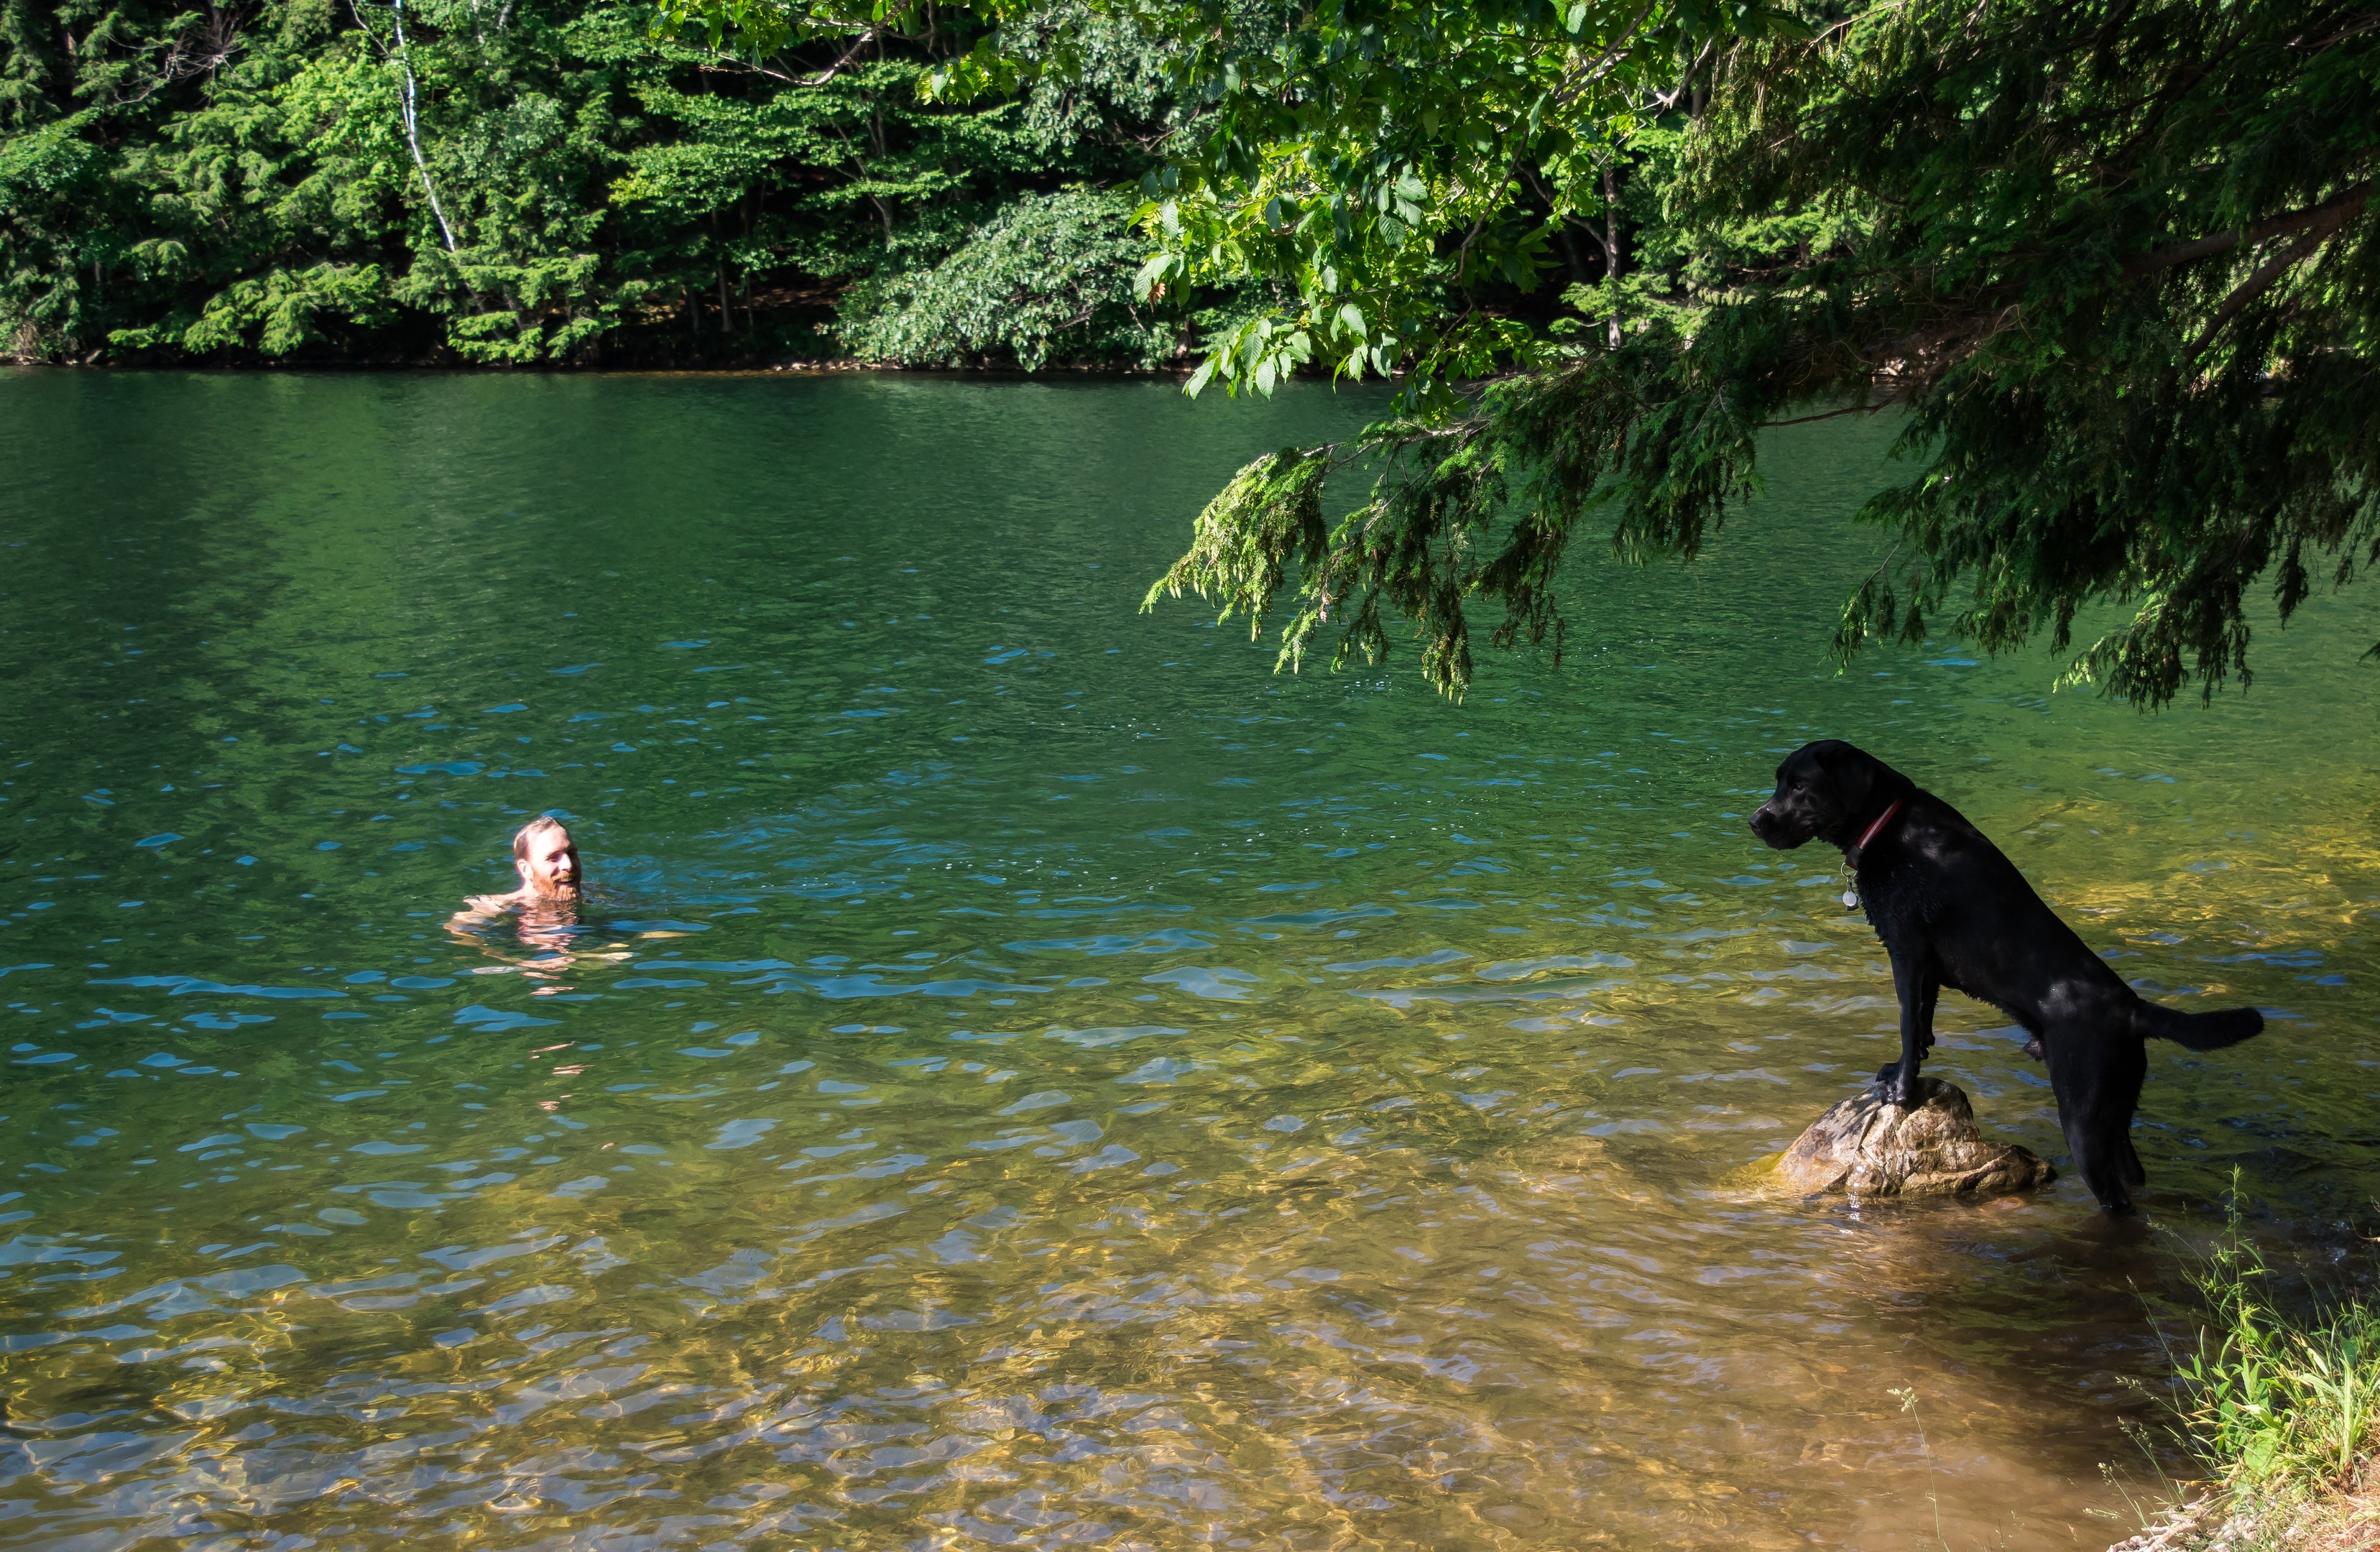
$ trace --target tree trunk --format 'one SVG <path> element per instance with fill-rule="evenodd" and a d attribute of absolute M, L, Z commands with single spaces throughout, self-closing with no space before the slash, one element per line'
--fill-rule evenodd
<path fill-rule="evenodd" d="M 756 333 L 757 326 L 752 301 L 752 272 L 747 265 L 741 273 L 740 291 L 746 307 L 747 336 Z M 751 237 L 753 223 L 752 209 L 753 200 L 749 197 L 739 202 L 739 212 L 742 220 L 743 235 L 748 244 Z"/>
<path fill-rule="evenodd" d="M 714 207 L 710 213 L 710 224 L 713 229 L 715 275 L 721 315 L 719 333 L 723 340 L 732 334 L 733 327 L 725 259 L 725 250 L 719 211 Z"/>
<path fill-rule="evenodd" d="M 1557 228 L 1557 237 L 1569 276 L 1573 285 L 1584 286 L 1589 282 L 1589 273 L 1584 254 L 1578 246 L 1566 218 Z"/>
<path fill-rule="evenodd" d="M 1607 261 L 1607 284 L 1612 310 L 1608 321 L 1608 343 L 1615 351 L 1621 345 L 1622 332 L 1620 318 L 1620 297 L 1619 285 L 1623 271 L 1623 253 L 1614 177 L 1610 165 L 1607 163 L 1602 170 L 1602 189 L 1606 209 L 1605 255 Z"/>
<path fill-rule="evenodd" d="M 403 84 L 399 102 L 401 121 L 407 141 L 448 253 L 455 253 L 458 245 L 452 227 L 448 223 L 419 141 L 416 83 L 410 63 L 409 47 L 405 31 L 403 0 L 391 0 L 395 18 L 395 55 L 402 69 Z"/>

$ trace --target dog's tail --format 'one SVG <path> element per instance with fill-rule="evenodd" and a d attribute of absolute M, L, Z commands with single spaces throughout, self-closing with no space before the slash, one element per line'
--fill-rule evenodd
<path fill-rule="evenodd" d="M 2143 1000 L 2137 1004 L 2136 1022 L 2143 1036 L 2168 1040 L 2193 1050 L 2212 1050 L 2232 1046 L 2260 1034 L 2265 1025 L 2262 1013 L 2252 1008 L 2238 1008 L 2189 1013 Z"/>

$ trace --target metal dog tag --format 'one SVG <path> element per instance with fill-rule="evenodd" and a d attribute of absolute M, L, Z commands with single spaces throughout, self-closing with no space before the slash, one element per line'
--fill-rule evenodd
<path fill-rule="evenodd" d="M 1842 903 L 1847 908 L 1856 908 L 1859 904 L 1859 896 L 1855 887 L 1846 889 L 1841 897 Z"/>

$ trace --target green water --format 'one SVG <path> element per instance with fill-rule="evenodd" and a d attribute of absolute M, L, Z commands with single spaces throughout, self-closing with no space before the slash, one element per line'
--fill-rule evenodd
<path fill-rule="evenodd" d="M 2325 598 L 2261 640 L 2254 693 L 2153 719 L 2048 686 L 2048 660 L 1979 664 L 1947 643 L 1829 669 L 1832 610 L 1880 549 L 1840 520 L 1876 470 L 1874 430 L 1825 424 L 1775 443 L 1764 504 L 1691 573 L 1579 562 L 1570 662 L 1494 661 L 1461 708 L 1399 673 L 1273 679 L 1265 652 L 1187 606 L 1133 612 L 1202 498 L 1252 452 L 1353 426 L 1366 403 L 1302 391 L 1269 407 L 1184 403 L 1166 386 L 859 381 L 224 377 L 0 375 L 0 1047 L 1 1545 L 15 1547 L 1255 1546 L 2102 1546 L 2155 1470 L 2121 1425 L 2157 1419 L 2155 1311 L 2180 1310 L 2177 1255 L 2239 1170 L 2270 1246 L 2323 1265 L 2369 1216 L 2380 1056 L 2369 951 L 2380 890 L 2368 601 Z M 2156 1049 L 2136 1141 L 2151 1175 L 2147 1223 L 2111 1224 L 2071 1178 L 2031 1201 L 1876 1208 L 1765 1199 L 1730 1182 L 1893 1053 L 1889 977 L 1826 857 L 1767 853 L 1742 826 L 1780 751 L 1816 734 L 1853 737 L 1961 804 L 2128 976 L 2187 1007 L 2248 1000 L 2277 1012 L 2265 1038 L 2223 1054 Z M 601 900 L 569 955 L 445 924 L 463 894 L 503 885 L 510 830 L 544 809 L 570 816 Z M 1950 997 L 1936 1059 L 1995 1130 L 2058 1158 L 2051 1094 L 1998 1017 Z"/>

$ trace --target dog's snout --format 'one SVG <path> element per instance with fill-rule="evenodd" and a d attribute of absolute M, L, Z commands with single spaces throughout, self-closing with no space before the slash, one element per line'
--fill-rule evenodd
<path fill-rule="evenodd" d="M 1779 811 L 1774 799 L 1755 810 L 1747 823 L 1755 838 L 1772 849 L 1788 850 L 1799 845 L 1807 837 L 1801 833 L 1793 817 Z"/>

